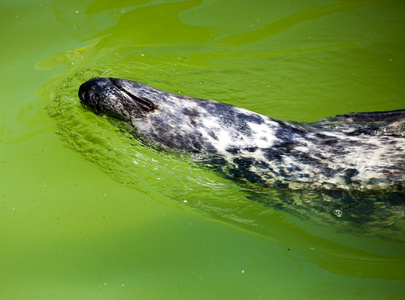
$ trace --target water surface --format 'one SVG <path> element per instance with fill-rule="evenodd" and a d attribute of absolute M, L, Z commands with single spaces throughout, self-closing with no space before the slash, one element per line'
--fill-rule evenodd
<path fill-rule="evenodd" d="M 0 249 L 0 295 L 2 299 L 39 297 L 57 299 L 194 299 L 363 298 L 401 298 L 405 293 L 404 220 L 402 207 L 396 207 L 397 219 L 379 219 L 379 227 L 359 228 L 332 215 L 303 215 L 252 200 L 252 190 L 193 163 L 187 157 L 153 150 L 133 139 L 116 124 L 83 109 L 78 100 L 77 91 L 82 82 L 96 76 L 114 76 L 140 81 L 167 91 L 225 102 L 277 118 L 308 122 L 346 112 L 404 109 L 404 4 L 400 1 L 293 1 L 280 3 L 271 1 L 121 1 L 86 1 L 6 2 L 1 5 L 3 44 L 1 56 L 3 87 L 0 105 L 1 180 L 0 233 L 3 245 Z M 284 200 L 276 190 L 255 190 L 256 194 L 265 193 L 277 204 Z M 312 196 L 306 193 L 292 196 L 298 201 Z"/>

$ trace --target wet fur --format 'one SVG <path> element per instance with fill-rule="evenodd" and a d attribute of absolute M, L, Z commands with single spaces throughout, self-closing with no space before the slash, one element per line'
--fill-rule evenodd
<path fill-rule="evenodd" d="M 231 177 L 247 181 L 292 188 L 314 188 L 352 190 L 385 189 L 391 191 L 402 191 L 405 178 L 405 110 L 386 112 L 362 113 L 347 114 L 324 119 L 313 124 L 281 121 L 240 108 L 222 103 L 168 93 L 137 82 L 112 78 L 97 78 L 88 81 L 80 87 L 79 96 L 83 104 L 88 108 L 99 114 L 107 115 L 129 123 L 135 128 L 138 136 L 148 142 L 174 150 L 193 153 L 196 160 L 211 165 L 216 165 L 216 169 Z"/>

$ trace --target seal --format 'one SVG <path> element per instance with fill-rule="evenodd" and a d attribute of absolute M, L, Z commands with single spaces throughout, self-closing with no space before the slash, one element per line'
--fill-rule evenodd
<path fill-rule="evenodd" d="M 385 189 L 391 191 L 403 191 L 405 179 L 405 110 L 363 113 L 351 113 L 323 119 L 313 123 L 302 123 L 279 120 L 237 107 L 214 101 L 195 98 L 169 93 L 135 81 L 113 78 L 94 78 L 82 84 L 79 90 L 79 97 L 84 107 L 98 114 L 108 116 L 130 124 L 135 129 L 134 135 L 142 141 L 158 147 L 191 153 L 194 159 L 216 169 L 228 177 L 249 182 L 292 188 L 315 188 L 349 190 Z"/>

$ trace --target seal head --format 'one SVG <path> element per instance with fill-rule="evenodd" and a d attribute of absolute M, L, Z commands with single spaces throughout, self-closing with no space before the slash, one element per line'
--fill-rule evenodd
<path fill-rule="evenodd" d="M 91 109 L 98 114 L 104 114 L 118 119 L 124 121 L 130 121 L 132 117 L 141 117 L 145 114 L 155 109 L 156 105 L 152 102 L 153 96 L 147 89 L 148 86 L 135 82 L 111 78 L 96 78 L 88 81 L 81 85 L 79 92 L 79 96 L 84 106 Z"/>

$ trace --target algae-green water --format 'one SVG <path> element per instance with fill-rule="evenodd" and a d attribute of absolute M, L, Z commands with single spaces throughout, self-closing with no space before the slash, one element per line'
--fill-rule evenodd
<path fill-rule="evenodd" d="M 81 83 L 93 77 L 110 76 L 136 80 L 170 92 L 228 103 L 280 119 L 309 122 L 348 112 L 404 109 L 405 25 L 405 3 L 401 1 L 354 0 L 350 1 L 264 1 L 220 0 L 166 1 L 92 0 L 23 1 L 0 2 L 2 48 L 0 52 L 2 91 L 0 98 L 0 299 L 247 299 L 399 299 L 405 297 L 404 206 L 395 207 L 396 219 L 379 219 L 378 227 L 365 230 L 334 216 L 317 218 L 316 213 L 302 216 L 252 200 L 248 189 L 192 162 L 187 156 L 152 149 L 136 140 L 114 122 L 85 110 L 78 101 L 77 90 Z M 261 190 L 257 193 L 269 193 L 278 204 L 284 201 L 277 192 Z M 306 195 L 294 195 L 297 199 L 305 202 Z"/>

